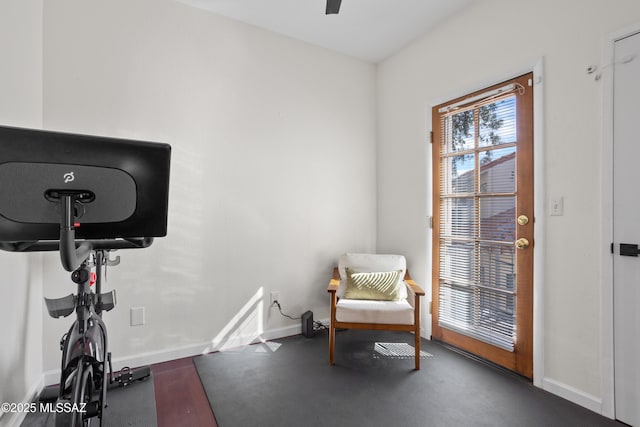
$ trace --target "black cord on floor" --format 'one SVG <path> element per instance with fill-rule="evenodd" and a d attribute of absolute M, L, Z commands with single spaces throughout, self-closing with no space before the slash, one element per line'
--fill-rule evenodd
<path fill-rule="evenodd" d="M 316 320 L 314 320 L 314 331 L 317 332 L 324 330 L 328 330 L 329 328 L 321 322 Z"/>

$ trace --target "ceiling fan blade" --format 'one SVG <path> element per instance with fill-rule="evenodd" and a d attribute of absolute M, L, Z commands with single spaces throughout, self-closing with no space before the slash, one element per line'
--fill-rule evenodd
<path fill-rule="evenodd" d="M 326 14 L 338 14 L 340 9 L 341 3 L 342 0 L 327 0 L 326 9 Z"/>

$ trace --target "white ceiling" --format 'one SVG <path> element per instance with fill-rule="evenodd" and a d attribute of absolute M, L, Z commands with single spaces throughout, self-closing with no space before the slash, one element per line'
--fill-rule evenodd
<path fill-rule="evenodd" d="M 177 0 L 177 1 L 297 39 L 317 45 L 367 61 L 376 63 L 392 54 L 434 26 L 439 22 L 468 4 L 472 0 L 343 0 L 339 15 L 325 15 L 326 0 Z"/>

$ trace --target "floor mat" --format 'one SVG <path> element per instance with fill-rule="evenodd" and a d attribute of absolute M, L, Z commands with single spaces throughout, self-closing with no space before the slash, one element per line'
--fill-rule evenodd
<path fill-rule="evenodd" d="M 197 357 L 194 362 L 219 427 L 279 426 L 284 427 L 398 426 L 402 427 L 457 426 L 613 426 L 615 422 L 533 386 L 529 381 L 519 376 L 471 359 L 431 341 L 422 340 L 421 348 L 426 350 L 420 371 L 414 371 L 413 350 L 413 334 L 401 332 L 344 330 L 336 334 L 335 366 L 328 365 L 328 338 L 326 332 L 311 338 L 296 336 Z"/>

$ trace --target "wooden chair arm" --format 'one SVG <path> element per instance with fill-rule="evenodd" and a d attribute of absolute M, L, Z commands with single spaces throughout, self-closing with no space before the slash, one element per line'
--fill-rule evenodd
<path fill-rule="evenodd" d="M 424 296 L 425 294 L 424 290 L 415 282 L 412 280 L 404 280 L 411 289 L 416 296 Z"/>
<path fill-rule="evenodd" d="M 414 281 L 411 278 L 408 270 L 407 268 L 405 275 L 404 280 L 411 289 L 413 293 L 417 296 L 424 296 L 425 294 L 424 290 Z"/>
<path fill-rule="evenodd" d="M 339 271 L 337 267 L 336 266 L 333 270 L 333 275 L 329 283 L 327 290 L 328 292 L 333 293 L 337 292 L 338 289 L 340 285 L 340 278 Z"/>

